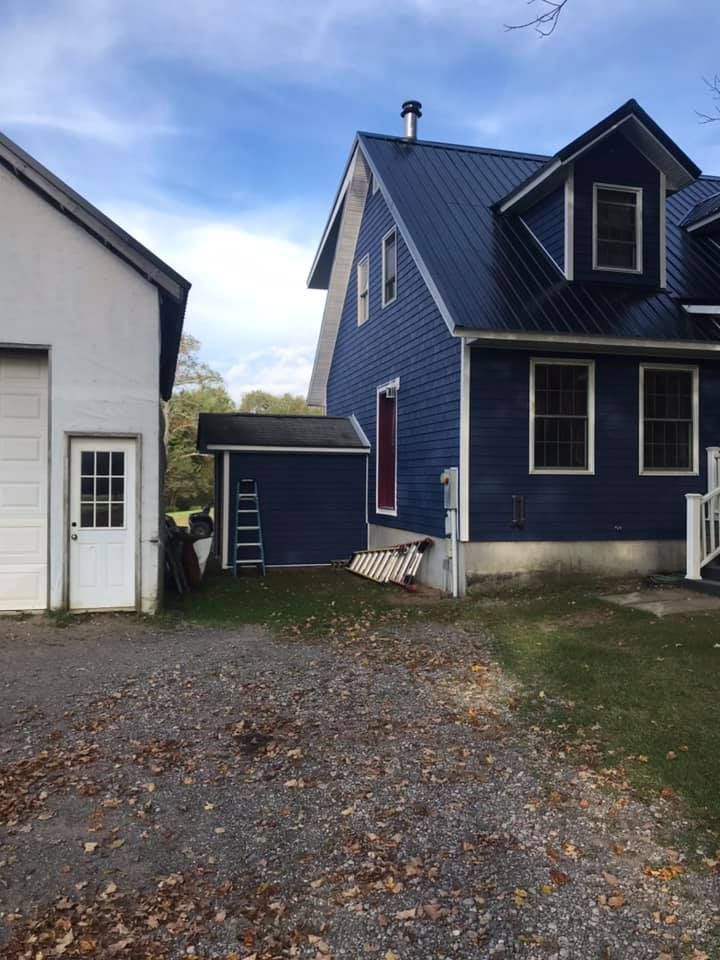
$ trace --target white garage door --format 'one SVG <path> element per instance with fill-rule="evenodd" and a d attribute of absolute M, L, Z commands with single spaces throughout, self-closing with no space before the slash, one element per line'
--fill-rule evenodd
<path fill-rule="evenodd" d="M 44 609 L 47 604 L 48 448 L 48 368 L 46 355 L 40 352 L 23 352 L 0 351 L 0 610 Z"/>

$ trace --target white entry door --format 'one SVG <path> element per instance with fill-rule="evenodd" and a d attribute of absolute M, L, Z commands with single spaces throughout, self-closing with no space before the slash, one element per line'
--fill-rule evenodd
<path fill-rule="evenodd" d="M 111 440 L 89 437 L 71 439 L 69 535 L 70 572 L 69 595 L 69 608 L 87 610 L 135 608 L 136 603 L 136 445 L 134 440 Z"/>

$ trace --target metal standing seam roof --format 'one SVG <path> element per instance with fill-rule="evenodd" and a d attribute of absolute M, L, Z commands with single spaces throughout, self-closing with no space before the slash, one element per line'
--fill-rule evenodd
<path fill-rule="evenodd" d="M 307 415 L 285 415 L 238 413 L 219 414 L 201 413 L 199 417 L 197 447 L 202 452 L 220 448 L 261 448 L 296 449 L 301 448 L 329 450 L 342 449 L 364 451 L 368 449 L 367 441 L 353 419 L 349 417 L 331 417 Z"/>
<path fill-rule="evenodd" d="M 720 327 L 706 318 L 688 315 L 679 300 L 713 303 L 720 301 L 720 251 L 708 238 L 689 235 L 679 224 L 693 206 L 720 190 L 720 178 L 702 177 L 667 199 L 667 291 L 654 291 L 596 283 L 567 282 L 518 216 L 495 214 L 493 205 L 548 162 L 546 157 L 361 133 L 357 139 L 426 278 L 430 279 L 453 327 L 490 331 L 542 333 L 666 340 L 720 341 Z"/>

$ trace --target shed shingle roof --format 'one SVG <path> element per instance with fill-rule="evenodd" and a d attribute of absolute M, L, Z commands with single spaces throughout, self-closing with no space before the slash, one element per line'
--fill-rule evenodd
<path fill-rule="evenodd" d="M 239 414 L 222 414 L 202 413 L 199 418 L 197 447 L 202 452 L 206 452 L 211 448 L 238 447 L 305 448 L 335 450 L 339 449 L 366 450 L 368 445 L 351 418 L 304 415 Z"/>

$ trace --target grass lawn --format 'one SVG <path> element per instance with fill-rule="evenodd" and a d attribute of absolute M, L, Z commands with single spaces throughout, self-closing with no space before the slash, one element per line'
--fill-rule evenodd
<path fill-rule="evenodd" d="M 340 618 L 356 620 L 392 615 L 391 593 L 377 585 L 341 569 L 307 568 L 269 571 L 265 577 L 260 577 L 253 569 L 236 578 L 228 573 L 213 573 L 204 580 L 201 589 L 185 597 L 167 594 L 165 617 L 186 617 L 201 623 L 224 625 L 231 624 L 265 624 L 282 627 L 310 627 L 323 631 Z"/>
<path fill-rule="evenodd" d="M 495 637 L 501 662 L 525 684 L 523 707 L 527 714 L 555 730 L 568 745 L 570 756 L 605 767 L 619 767 L 644 796 L 657 798 L 661 790 L 684 799 L 703 825 L 720 834 L 720 624 L 716 613 L 658 619 L 647 613 L 612 606 L 598 599 L 597 593 L 618 591 L 618 582 L 607 584 L 567 577 L 521 588 L 508 586 L 495 590 L 493 594 L 478 593 L 464 604 L 463 616 L 481 622 Z"/>
<path fill-rule="evenodd" d="M 570 760 L 618 769 L 647 797 L 677 795 L 708 828 L 720 833 L 720 624 L 716 613 L 658 619 L 648 614 L 608 605 L 597 594 L 620 591 L 617 581 L 603 582 L 581 578 L 543 579 L 521 587 L 509 581 L 477 589 L 465 600 L 415 603 L 398 590 L 377 585 L 343 571 L 321 568 L 314 570 L 271 571 L 267 577 L 218 575 L 208 578 L 201 591 L 170 603 L 167 618 L 183 617 L 207 624 L 262 623 L 298 630 L 322 630 L 347 623 L 400 623 L 416 617 L 440 623 L 451 620 L 492 633 L 500 662 L 524 684 L 521 709 L 528 722 L 550 729 L 566 746 Z"/>

